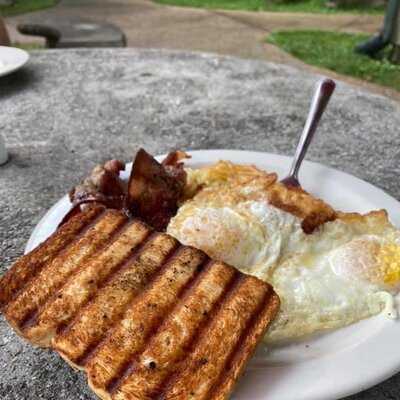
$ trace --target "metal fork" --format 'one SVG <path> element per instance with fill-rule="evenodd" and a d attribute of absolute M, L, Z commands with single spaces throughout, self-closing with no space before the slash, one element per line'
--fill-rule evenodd
<path fill-rule="evenodd" d="M 297 187 L 301 186 L 298 177 L 298 173 L 302 162 L 315 133 L 317 126 L 326 107 L 334 90 L 336 85 L 334 81 L 330 79 L 322 79 L 317 85 L 311 104 L 308 116 L 304 128 L 297 145 L 289 175 L 280 181 L 285 185 Z"/>

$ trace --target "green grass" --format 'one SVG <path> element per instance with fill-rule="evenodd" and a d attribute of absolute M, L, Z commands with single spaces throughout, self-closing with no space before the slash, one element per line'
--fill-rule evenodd
<path fill-rule="evenodd" d="M 12 46 L 15 47 L 28 51 L 35 50 L 39 50 L 44 49 L 46 48 L 42 45 L 37 43 L 23 43 L 16 42 L 12 43 Z"/>
<path fill-rule="evenodd" d="M 46 8 L 54 6 L 58 0 L 16 0 L 15 4 L 11 6 L 0 6 L 0 16 L 12 16 L 29 12 L 35 11 Z"/>
<path fill-rule="evenodd" d="M 387 59 L 388 51 L 380 55 L 379 59 L 372 59 L 366 56 L 354 53 L 354 47 L 359 43 L 365 40 L 369 36 L 361 34 L 353 34 L 319 31 L 282 31 L 273 33 L 268 37 L 267 41 L 278 46 L 294 56 L 309 64 L 329 69 L 345 75 L 351 76 L 396 89 L 400 91 L 400 65 L 393 65 Z"/>
<path fill-rule="evenodd" d="M 367 7 L 355 6 L 343 8 L 330 8 L 326 6 L 326 0 L 311 0 L 293 1 L 277 3 L 276 1 L 272 2 L 268 0 L 155 0 L 157 3 L 191 7 L 214 9 L 243 10 L 258 11 L 293 12 L 327 13 L 336 13 L 340 12 L 359 13 L 380 14 L 384 11 L 384 7 Z"/>

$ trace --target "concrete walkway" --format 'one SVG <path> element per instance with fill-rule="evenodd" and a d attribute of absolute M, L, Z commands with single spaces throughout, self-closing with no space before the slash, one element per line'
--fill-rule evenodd
<path fill-rule="evenodd" d="M 272 45 L 265 43 L 265 38 L 273 31 L 281 29 L 323 29 L 336 31 L 376 33 L 381 26 L 383 17 L 375 15 L 336 14 L 332 15 L 289 13 L 254 12 L 196 9 L 160 5 L 147 0 L 63 0 L 55 7 L 35 14 L 40 15 L 77 16 L 111 22 L 119 26 L 126 34 L 129 46 L 141 48 L 162 48 L 201 51 L 230 55 L 245 58 L 251 58 L 295 65 L 300 68 L 320 72 L 337 78 L 336 74 L 308 66 Z M 400 100 L 400 94 L 396 91 L 350 78 L 343 78 L 348 82 L 363 86 L 371 90 Z M 20 36 L 15 29 L 18 22 L 29 18 L 29 13 L 21 16 L 6 19 L 7 25 L 14 40 L 20 42 L 33 41 L 32 37 Z"/>

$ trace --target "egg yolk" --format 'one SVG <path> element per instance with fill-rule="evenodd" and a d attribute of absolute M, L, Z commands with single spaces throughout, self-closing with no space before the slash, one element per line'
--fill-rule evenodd
<path fill-rule="evenodd" d="M 337 275 L 351 279 L 358 277 L 363 279 L 373 284 L 379 285 L 384 290 L 390 289 L 395 290 L 400 289 L 400 247 L 395 241 L 391 240 L 381 241 L 376 238 L 357 238 L 334 251 L 330 260 L 332 269 Z"/>
<path fill-rule="evenodd" d="M 400 246 L 393 243 L 389 243 L 381 246 L 379 251 L 377 255 L 377 263 L 384 275 L 384 282 L 389 285 L 393 286 L 400 282 Z"/>

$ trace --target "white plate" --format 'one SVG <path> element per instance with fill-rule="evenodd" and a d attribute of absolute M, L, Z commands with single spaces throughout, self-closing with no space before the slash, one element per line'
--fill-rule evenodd
<path fill-rule="evenodd" d="M 366 389 L 393 375 L 400 370 L 400 349 L 398 345 L 400 334 L 400 322 L 387 319 L 380 315 L 342 329 L 299 343 L 274 349 L 268 352 L 260 347 L 250 363 L 233 396 L 234 400 L 326 400 L 337 399 Z M 386 208 L 394 224 L 400 227 L 400 203 L 381 190 L 355 177 L 319 164 L 305 161 L 302 167 L 300 180 L 307 190 L 317 196 L 321 197 L 336 208 L 345 211 L 367 212 L 373 209 Z M 263 169 L 278 172 L 281 177 L 287 172 L 291 161 L 289 157 L 265 153 L 242 151 L 221 150 L 191 151 L 192 158 L 186 165 L 197 167 L 212 163 L 222 159 L 240 163 L 254 164 Z M 25 250 L 31 250 L 51 234 L 69 207 L 69 199 L 65 196 L 49 210 L 33 231 Z M 123 177 L 128 177 L 128 171 L 123 171 Z"/>
<path fill-rule="evenodd" d="M 25 51 L 21 49 L 12 47 L 0 46 L 0 77 L 6 75 L 15 71 L 25 65 L 29 58 L 29 54 Z"/>

